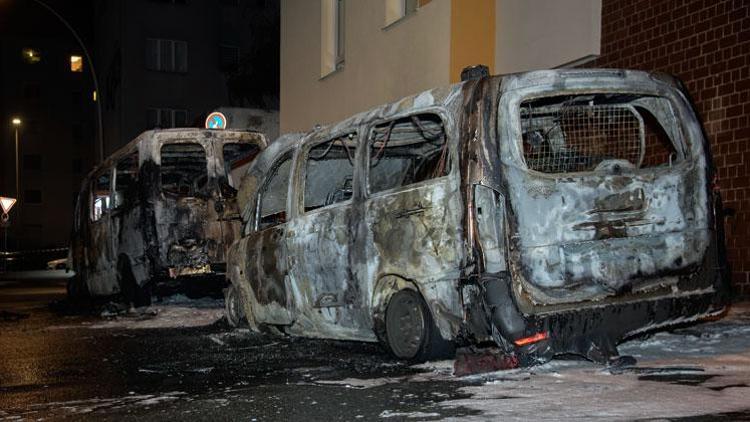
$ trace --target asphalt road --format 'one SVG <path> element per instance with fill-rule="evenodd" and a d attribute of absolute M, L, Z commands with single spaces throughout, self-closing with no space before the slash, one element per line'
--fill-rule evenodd
<path fill-rule="evenodd" d="M 192 301 L 179 297 L 129 315 L 79 315 L 54 302 L 64 297 L 64 280 L 0 281 L 0 420 L 163 420 L 167 418 L 199 420 L 398 420 L 493 419 L 516 420 L 559 419 L 618 420 L 648 419 L 671 420 L 750 420 L 750 307 L 744 306 L 725 320 L 628 343 L 622 349 L 639 358 L 639 367 L 617 374 L 583 361 L 555 361 L 542 367 L 457 378 L 451 375 L 451 361 L 408 366 L 389 357 L 377 345 L 277 337 L 229 328 L 221 319 L 221 302 L 211 299 Z"/>

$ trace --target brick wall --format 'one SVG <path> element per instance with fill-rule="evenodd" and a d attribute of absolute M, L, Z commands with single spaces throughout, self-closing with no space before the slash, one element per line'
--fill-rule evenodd
<path fill-rule="evenodd" d="M 734 286 L 738 295 L 750 299 L 750 11 L 750 0 L 603 0 L 602 11 L 601 55 L 592 66 L 599 67 L 616 67 L 668 72 L 677 76 L 684 81 L 696 104 L 697 111 L 703 121 L 719 172 L 719 183 L 726 207 L 735 209 L 736 214 L 726 220 L 728 258 L 732 266 Z"/>

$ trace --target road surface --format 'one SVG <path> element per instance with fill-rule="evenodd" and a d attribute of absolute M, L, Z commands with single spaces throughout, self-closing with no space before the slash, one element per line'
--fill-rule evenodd
<path fill-rule="evenodd" d="M 275 421 L 304 420 L 557 420 L 726 420 L 750 420 L 750 305 L 738 305 L 722 320 L 628 342 L 620 347 L 621 352 L 638 357 L 638 367 L 617 373 L 581 360 L 555 361 L 536 368 L 496 372 L 459 378 L 453 376 L 451 360 L 412 366 L 391 359 L 377 345 L 275 337 L 228 327 L 222 320 L 222 302 L 210 299 L 194 301 L 178 296 L 129 315 L 78 315 L 61 305 L 49 306 L 64 296 L 64 280 L 6 280 L 0 282 L 0 420 L 162 420 L 166 419 Z"/>

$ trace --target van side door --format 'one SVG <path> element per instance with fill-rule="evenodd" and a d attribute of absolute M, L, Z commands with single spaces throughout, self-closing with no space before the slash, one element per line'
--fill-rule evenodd
<path fill-rule="evenodd" d="M 346 329 L 361 329 L 353 315 L 362 312 L 362 295 L 353 275 L 350 255 L 352 200 L 356 187 L 355 172 L 358 138 L 355 131 L 345 131 L 339 134 L 313 139 L 301 149 L 295 184 L 299 188 L 296 202 L 298 213 L 291 224 L 288 236 L 290 272 L 294 287 L 301 299 L 301 311 L 296 327 L 304 333 L 327 333 L 338 338 L 360 337 L 353 332 L 345 333 Z"/>
<path fill-rule="evenodd" d="M 460 266 L 464 256 L 462 241 L 461 218 L 463 214 L 459 179 L 452 163 L 454 159 L 449 136 L 451 132 L 445 119 L 435 113 L 423 112 L 374 125 L 368 134 L 367 151 L 368 172 L 367 179 L 368 197 L 365 201 L 365 222 L 368 232 L 365 254 L 372 264 L 368 264 L 369 283 L 377 283 L 383 276 L 394 276 L 414 282 L 430 308 L 441 311 L 441 315 L 434 315 L 440 329 L 442 318 L 460 318 L 461 312 L 454 282 L 458 279 Z"/>
<path fill-rule="evenodd" d="M 279 325 L 289 325 L 295 320 L 291 311 L 294 304 L 288 279 L 288 270 L 285 238 L 288 227 L 288 196 L 290 189 L 290 177 L 293 161 L 293 152 L 289 151 L 281 156 L 270 166 L 270 170 L 261 183 L 256 206 L 254 231 L 245 237 L 247 255 L 244 270 L 256 305 L 253 311 L 254 319 L 260 323 Z"/>

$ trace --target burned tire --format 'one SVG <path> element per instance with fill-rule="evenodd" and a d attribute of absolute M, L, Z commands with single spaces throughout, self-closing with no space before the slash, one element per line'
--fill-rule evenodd
<path fill-rule="evenodd" d="M 228 323 L 233 327 L 238 327 L 244 325 L 246 322 L 244 311 L 243 311 L 241 299 L 239 291 L 234 284 L 230 284 L 228 288 L 225 291 L 225 313 Z"/>
<path fill-rule="evenodd" d="M 87 286 L 84 280 L 80 275 L 76 274 L 68 279 L 66 283 L 66 288 L 67 298 L 69 302 L 78 302 L 86 300 L 90 298 Z"/>
<path fill-rule="evenodd" d="M 442 339 L 433 320 L 430 312 L 420 294 L 412 290 L 405 289 L 397 292 L 390 298 L 385 315 L 385 340 L 389 349 L 394 356 L 400 359 L 416 361 L 423 361 L 450 355 L 453 350 L 452 344 Z"/>
<path fill-rule="evenodd" d="M 132 271 L 129 261 L 126 259 L 121 259 L 118 263 L 118 282 L 120 289 L 120 294 L 124 303 L 128 306 L 131 304 L 136 307 L 150 306 L 151 302 L 151 290 L 149 282 L 143 286 L 139 286 Z"/>

